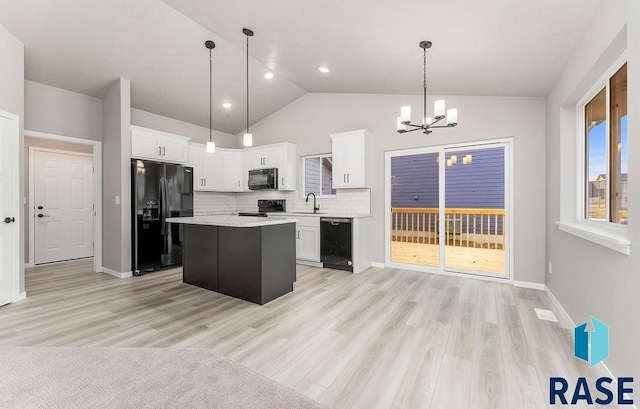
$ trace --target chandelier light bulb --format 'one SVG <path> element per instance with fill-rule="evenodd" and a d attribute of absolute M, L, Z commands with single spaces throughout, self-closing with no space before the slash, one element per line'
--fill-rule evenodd
<path fill-rule="evenodd" d="M 447 111 L 447 125 L 449 126 L 453 126 L 457 125 L 458 121 L 458 118 L 457 109 L 450 109 L 448 110 Z"/>
<path fill-rule="evenodd" d="M 445 117 L 445 100 L 438 100 L 434 102 L 434 113 L 435 119 L 441 119 Z"/>
<path fill-rule="evenodd" d="M 403 123 L 409 123 L 411 120 L 411 107 L 409 106 L 405 106 L 401 107 L 401 119 Z"/>

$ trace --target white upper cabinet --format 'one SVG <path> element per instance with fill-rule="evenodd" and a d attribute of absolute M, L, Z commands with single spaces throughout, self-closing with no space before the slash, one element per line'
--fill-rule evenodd
<path fill-rule="evenodd" d="M 251 150 L 249 154 L 249 161 L 250 169 L 246 170 L 258 169 L 271 168 L 278 168 L 278 149 L 271 147 L 262 147 L 255 150 Z"/>
<path fill-rule="evenodd" d="M 236 192 L 242 190 L 241 184 L 243 171 L 242 168 L 242 151 L 231 149 L 222 149 L 218 148 L 215 153 L 207 153 L 204 145 L 193 143 L 189 143 L 188 150 L 188 165 L 194 168 L 194 180 L 193 182 L 195 191 L 213 191 L 220 192 L 229 191 Z"/>
<path fill-rule="evenodd" d="M 186 164 L 188 160 L 188 140 L 191 138 L 136 126 L 131 126 L 131 154 L 133 158 L 154 160 L 164 162 L 180 164 Z"/>
<path fill-rule="evenodd" d="M 202 176 L 204 180 L 204 191 L 220 191 L 224 190 L 224 177 L 223 173 L 224 153 L 218 148 L 215 153 L 207 153 L 205 148 L 203 150 L 203 168 Z"/>
<path fill-rule="evenodd" d="M 193 186 L 195 191 L 202 190 L 204 186 L 203 169 L 203 162 L 204 146 L 190 143 L 188 145 L 188 156 L 187 165 L 193 168 Z"/>
<path fill-rule="evenodd" d="M 297 161 L 297 150 L 295 145 L 291 144 L 287 144 L 282 146 L 278 147 L 277 151 L 278 169 L 279 174 L 278 175 L 279 179 L 278 184 L 278 190 L 292 191 L 296 189 Z"/>
<path fill-rule="evenodd" d="M 367 138 L 370 133 L 364 129 L 331 135 L 333 167 L 332 174 L 333 179 L 332 188 L 362 188 L 366 187 L 365 176 L 365 159 L 367 142 Z"/>
<path fill-rule="evenodd" d="M 223 187 L 224 191 L 242 191 L 243 189 L 242 185 L 243 179 L 243 155 L 241 151 L 231 150 L 223 151 Z"/>

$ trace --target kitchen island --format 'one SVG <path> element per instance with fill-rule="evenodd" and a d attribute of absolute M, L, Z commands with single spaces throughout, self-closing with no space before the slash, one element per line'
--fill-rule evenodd
<path fill-rule="evenodd" d="M 270 219 L 266 217 L 248 217 L 225 215 L 167 218 L 166 222 L 183 224 L 183 281 L 189 284 L 262 305 L 292 291 L 296 276 L 296 256 L 295 227 L 296 219 Z"/>

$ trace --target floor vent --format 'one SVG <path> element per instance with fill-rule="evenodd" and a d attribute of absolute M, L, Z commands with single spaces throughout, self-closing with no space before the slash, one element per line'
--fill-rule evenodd
<path fill-rule="evenodd" d="M 552 311 L 544 309 L 534 308 L 536 314 L 539 319 L 547 321 L 558 322 L 558 321 L 555 315 Z"/>

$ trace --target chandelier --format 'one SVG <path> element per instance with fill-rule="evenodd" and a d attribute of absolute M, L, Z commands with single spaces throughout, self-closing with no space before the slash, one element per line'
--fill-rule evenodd
<path fill-rule="evenodd" d="M 432 46 L 432 42 L 428 41 L 422 41 L 418 44 L 423 50 L 423 117 L 422 124 L 415 124 L 411 123 L 411 106 L 405 106 L 401 107 L 401 116 L 397 118 L 397 133 L 405 133 L 418 130 L 422 130 L 424 134 L 428 134 L 432 133 L 432 129 L 439 128 L 455 127 L 458 123 L 457 116 L 457 109 L 453 109 L 445 110 L 445 100 L 438 100 L 434 102 L 434 118 L 427 117 L 426 108 L 427 80 L 426 82 L 426 51 Z M 437 123 L 446 118 L 446 125 L 436 125 Z"/>

